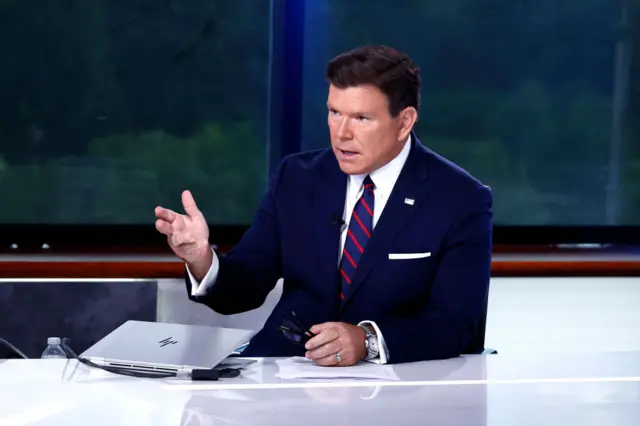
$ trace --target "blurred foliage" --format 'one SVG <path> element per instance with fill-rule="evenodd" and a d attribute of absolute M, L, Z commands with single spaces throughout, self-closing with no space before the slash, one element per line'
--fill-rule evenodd
<path fill-rule="evenodd" d="M 267 122 L 270 27 L 269 0 L 209 0 L 205 2 L 109 0 L 50 2 L 42 0 L 0 0 L 0 94 L 0 198 L 7 200 L 0 211 L 1 223 L 153 223 L 153 208 L 158 204 L 181 211 L 180 193 L 188 188 L 211 223 L 249 223 L 267 184 Z M 328 146 L 324 100 L 327 86 L 320 78 L 327 59 L 340 52 L 367 43 L 386 43 L 407 51 L 421 66 L 423 83 L 422 106 L 417 132 L 423 143 L 471 172 L 493 188 L 496 224 L 606 224 L 607 190 L 620 188 L 618 223 L 640 224 L 640 20 L 640 0 L 631 0 L 627 9 L 630 27 L 622 27 L 622 3 L 608 0 L 527 0 L 500 2 L 493 0 L 328 0 L 308 3 L 308 46 L 305 62 L 315 68 L 306 70 L 304 147 Z M 611 158 L 615 70 L 629 70 L 630 80 L 623 88 L 628 104 L 621 129 L 623 156 Z M 633 47 L 631 58 L 616 65 L 616 52 Z M 619 180 L 610 180 L 610 167 L 619 160 Z"/>
<path fill-rule="evenodd" d="M 459 164 L 494 189 L 495 223 L 514 225 L 600 225 L 610 223 L 640 224 L 640 208 L 634 201 L 640 193 L 640 183 L 631 166 L 640 158 L 640 100 L 640 69 L 640 0 L 631 0 L 625 10 L 622 3 L 605 0 L 522 0 L 515 2 L 501 2 L 493 0 L 408 0 L 391 5 L 388 0 L 330 1 L 332 7 L 319 10 L 332 25 L 330 33 L 331 45 L 326 57 L 362 44 L 388 44 L 407 51 L 421 68 L 423 86 L 421 111 L 416 133 L 425 145 Z M 610 152 L 614 122 L 614 87 L 619 84 L 629 106 L 621 109 L 622 155 L 613 158 Z M 307 118 L 310 123 L 306 132 L 309 147 L 322 146 L 325 142 L 315 137 L 323 123 Z M 631 61 L 616 62 L 617 53 L 634 48 Z M 607 218 L 607 202 L 618 206 L 617 217 Z M 616 78 L 616 71 L 629 71 L 629 81 Z M 611 200 L 608 193 L 619 189 L 620 200 Z M 625 12 L 629 18 L 627 28 L 622 23 Z M 617 166 L 616 171 L 611 179 L 610 169 Z"/>
<path fill-rule="evenodd" d="M 36 223 L 44 218 L 53 223 L 153 223 L 153 208 L 160 205 L 182 212 L 181 194 L 184 189 L 191 189 L 201 211 L 208 212 L 207 218 L 211 223 L 249 223 L 265 188 L 266 176 L 264 170 L 265 146 L 255 134 L 249 124 L 243 123 L 236 125 L 209 125 L 193 136 L 181 139 L 160 130 L 136 134 L 123 134 L 94 139 L 90 142 L 87 155 L 80 157 L 58 157 L 35 164 L 16 165 L 7 170 L 5 179 L 0 179 L 0 194 L 21 208 L 8 208 L 3 217 L 4 221 Z M 37 191 L 25 191 L 25 188 L 37 188 Z M 4 168 L 0 161 L 0 178 Z"/>
<path fill-rule="evenodd" d="M 189 2 L 99 0 L 58 2 L 37 0 L 7 1 L 0 2 L 0 48 L 4 57 L 0 69 L 0 141 L 0 155 L 0 195 L 4 200 L 0 222 L 43 223 L 154 223 L 154 206 L 161 205 L 181 211 L 181 191 L 189 188 L 210 223 L 241 224 L 250 223 L 266 185 L 266 118 L 269 51 L 269 4 L 260 0 Z"/>

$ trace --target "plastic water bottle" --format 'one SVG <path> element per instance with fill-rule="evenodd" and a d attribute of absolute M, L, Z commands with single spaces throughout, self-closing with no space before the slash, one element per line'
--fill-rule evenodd
<path fill-rule="evenodd" d="M 47 347 L 42 354 L 41 359 L 63 359 L 67 358 L 66 354 L 62 348 L 61 343 L 61 339 L 57 337 L 49 337 L 47 341 L 48 346 Z"/>

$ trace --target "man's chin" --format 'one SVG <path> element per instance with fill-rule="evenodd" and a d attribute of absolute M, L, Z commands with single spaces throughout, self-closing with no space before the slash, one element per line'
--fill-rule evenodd
<path fill-rule="evenodd" d="M 340 168 L 345 174 L 350 175 L 355 175 L 364 174 L 366 173 L 366 169 L 364 166 L 356 164 L 339 162 L 339 166 Z"/>

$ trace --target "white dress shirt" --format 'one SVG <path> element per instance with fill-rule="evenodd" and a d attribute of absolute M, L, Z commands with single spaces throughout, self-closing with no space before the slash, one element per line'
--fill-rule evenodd
<path fill-rule="evenodd" d="M 374 230 L 389 197 L 409 154 L 411 143 L 410 135 L 400 154 L 384 166 L 376 170 L 369 175 L 374 184 L 374 206 L 373 225 Z M 343 216 L 344 222 L 348 224 L 352 214 L 353 209 L 363 192 L 363 182 L 367 175 L 350 175 L 347 186 Z M 200 296 L 206 294 L 207 290 L 214 284 L 217 277 L 219 266 L 219 261 L 214 250 L 212 266 L 199 285 L 187 265 L 187 271 L 192 284 L 192 296 Z M 374 321 L 362 321 L 359 325 L 369 324 L 375 329 L 379 342 L 379 357 L 369 361 L 385 365 L 389 360 L 389 354 L 381 331 Z M 339 252 L 339 263 L 340 263 L 347 234 L 348 227 L 344 226 L 342 231 Z"/>

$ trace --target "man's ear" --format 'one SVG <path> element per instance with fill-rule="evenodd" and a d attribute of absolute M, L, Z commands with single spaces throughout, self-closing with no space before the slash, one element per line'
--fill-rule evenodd
<path fill-rule="evenodd" d="M 418 118 L 417 110 L 413 107 L 407 107 L 399 113 L 399 117 L 401 126 L 399 130 L 398 140 L 406 140 L 410 133 L 413 129 Z"/>

